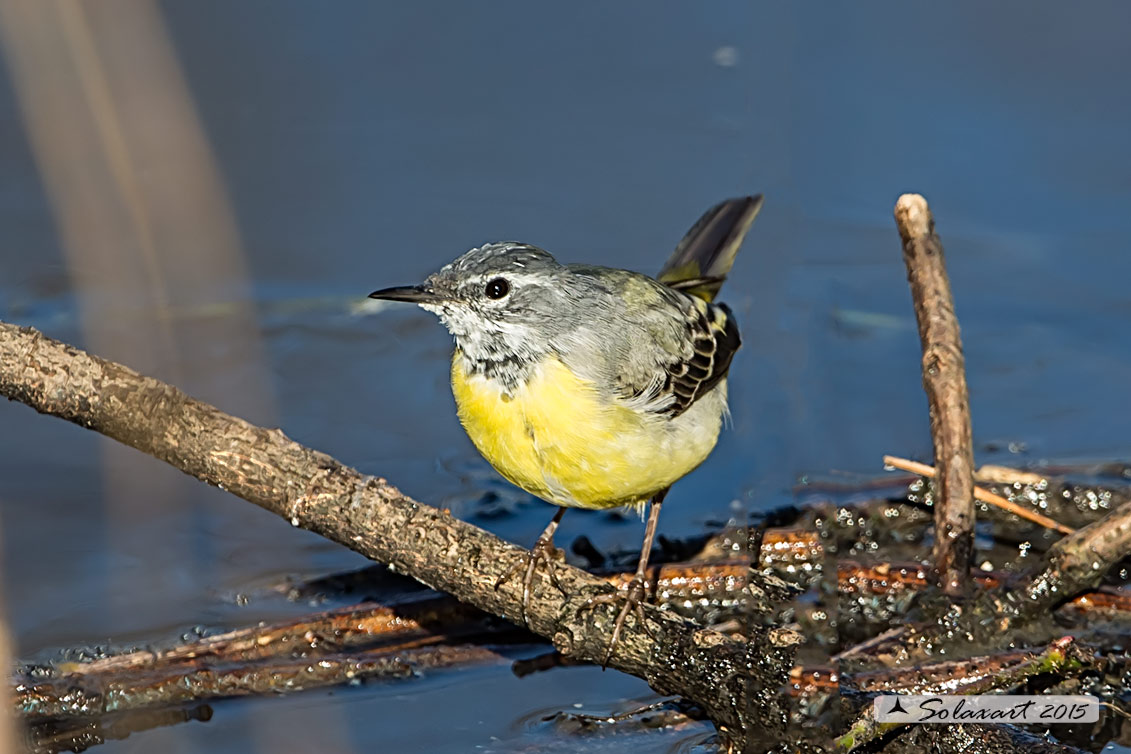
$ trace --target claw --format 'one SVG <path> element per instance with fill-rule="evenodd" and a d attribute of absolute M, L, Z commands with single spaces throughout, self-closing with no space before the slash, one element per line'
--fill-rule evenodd
<path fill-rule="evenodd" d="M 528 625 L 527 612 L 533 582 L 538 561 L 543 562 L 551 582 L 564 597 L 568 596 L 557 577 L 555 570 L 555 562 L 558 558 L 558 551 L 553 542 L 553 535 L 565 509 L 561 508 L 538 539 L 529 554 L 522 556 L 525 560 L 525 575 L 523 581 L 523 590 L 520 614 L 522 622 Z M 524 563 L 521 559 L 513 565 L 495 582 L 494 587 L 496 591 L 513 577 L 523 568 Z"/>
<path fill-rule="evenodd" d="M 624 603 L 617 615 L 608 647 L 601 666 L 603 670 L 607 668 L 617 644 L 628 614 L 633 613 L 639 626 L 655 641 L 658 637 L 649 627 L 643 607 L 646 595 L 646 582 L 638 573 L 624 588 L 623 592 L 599 594 L 591 597 L 579 608 L 579 612 L 591 609 L 600 604 L 612 604 L 623 598 Z"/>
<path fill-rule="evenodd" d="M 494 587 L 496 591 L 505 583 L 511 580 L 517 573 L 525 568 L 521 609 L 521 618 L 523 623 L 527 623 L 526 613 L 530 598 L 534 578 L 539 561 L 545 565 L 545 570 L 552 583 L 564 596 L 568 596 L 556 575 L 557 548 L 553 545 L 552 540 L 539 538 L 529 554 L 524 555 L 504 574 L 496 581 Z"/>
<path fill-rule="evenodd" d="M 617 644 L 627 616 L 631 612 L 635 615 L 638 625 L 656 641 L 656 636 L 649 627 L 643 608 L 646 592 L 645 586 L 648 561 L 655 532 L 661 505 L 667 493 L 666 488 L 653 496 L 640 557 L 635 575 L 628 583 L 624 590 L 625 603 L 620 610 L 615 621 L 612 635 L 602 665 L 603 670 L 607 668 Z M 602 594 L 589 598 L 578 612 L 590 609 L 596 605 L 613 603 L 622 597 L 621 591 L 611 594 Z"/>

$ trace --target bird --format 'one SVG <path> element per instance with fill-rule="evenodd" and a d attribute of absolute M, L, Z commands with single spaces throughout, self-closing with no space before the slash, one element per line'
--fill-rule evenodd
<path fill-rule="evenodd" d="M 622 593 L 591 598 L 586 607 L 623 598 L 604 661 L 608 665 L 628 614 L 634 611 L 642 627 L 647 567 L 661 507 L 670 486 L 700 465 L 714 449 L 727 413 L 727 374 L 741 340 L 735 316 L 726 305 L 714 301 L 761 206 L 762 195 L 726 199 L 707 210 L 685 235 L 655 278 L 637 272 L 587 264 L 560 264 L 548 251 L 524 242 L 494 242 L 472 248 L 418 284 L 373 291 L 369 298 L 413 303 L 438 316 L 455 340 L 449 375 L 459 420 L 479 452 L 508 482 L 559 508 L 527 556 L 521 605 L 524 622 L 536 568 L 543 562 L 555 586 L 553 537 L 566 508 L 603 509 L 630 506 L 642 514 L 650 503 L 638 567 Z M 494 585 L 512 578 L 523 565 L 521 561 Z"/>

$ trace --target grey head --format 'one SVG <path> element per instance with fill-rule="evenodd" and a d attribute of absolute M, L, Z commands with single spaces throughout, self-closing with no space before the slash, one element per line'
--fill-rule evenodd
<path fill-rule="evenodd" d="M 591 300 L 601 286 L 597 280 L 572 274 L 569 268 L 560 264 L 547 252 L 531 245 L 514 242 L 499 242 L 472 249 L 430 276 L 421 285 L 385 289 L 369 294 L 373 298 L 415 303 L 438 316 L 453 336 L 469 367 L 513 386 L 541 356 L 553 350 L 555 341 L 579 323 L 586 299 Z"/>

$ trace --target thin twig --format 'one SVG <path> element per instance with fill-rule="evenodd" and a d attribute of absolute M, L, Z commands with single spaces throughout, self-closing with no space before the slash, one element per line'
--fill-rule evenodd
<path fill-rule="evenodd" d="M 973 540 L 974 522 L 972 432 L 960 334 L 945 266 L 941 241 L 935 231 L 933 218 L 924 197 L 906 193 L 895 203 L 895 218 L 903 244 L 903 252 L 921 340 L 923 385 L 928 397 L 935 462 L 940 471 L 937 481 L 938 493 L 935 508 L 935 540 L 933 560 L 945 592 L 953 595 L 966 592 L 969 586 L 968 573 L 973 560 Z"/>
<path fill-rule="evenodd" d="M 976 469 L 974 474 L 975 482 L 1004 485 L 1035 485 L 1045 483 L 1049 480 L 1046 475 L 1033 471 L 1029 471 L 993 464 L 984 464 Z"/>
<path fill-rule="evenodd" d="M 831 658 L 832 662 L 838 664 L 845 660 L 854 658 L 862 654 L 866 654 L 874 647 L 880 645 L 886 641 L 901 634 L 904 630 L 902 625 L 890 628 L 866 640 L 851 646 L 835 655 Z M 840 576 L 838 571 L 838 588 L 840 588 Z"/>
<path fill-rule="evenodd" d="M 1038 525 L 1065 534 L 1072 534 L 1075 530 L 1056 521 L 1033 511 L 982 488 L 975 486 L 973 490 L 975 499 L 987 504 L 992 505 Z M 937 477 L 937 470 L 932 466 L 900 457 L 885 455 L 883 459 L 883 465 L 914 473 L 924 477 L 933 478 Z M 995 471 L 1001 467 L 994 467 Z"/>

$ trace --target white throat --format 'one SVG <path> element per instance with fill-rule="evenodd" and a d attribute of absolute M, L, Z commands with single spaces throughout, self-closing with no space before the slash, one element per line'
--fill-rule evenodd
<path fill-rule="evenodd" d="M 421 305 L 438 316 L 452 335 L 458 349 L 462 352 L 466 371 L 500 381 L 503 388 L 509 392 L 526 377 L 542 356 L 550 351 L 550 345 L 529 325 L 498 320 L 484 317 L 463 307 L 447 305 Z"/>

